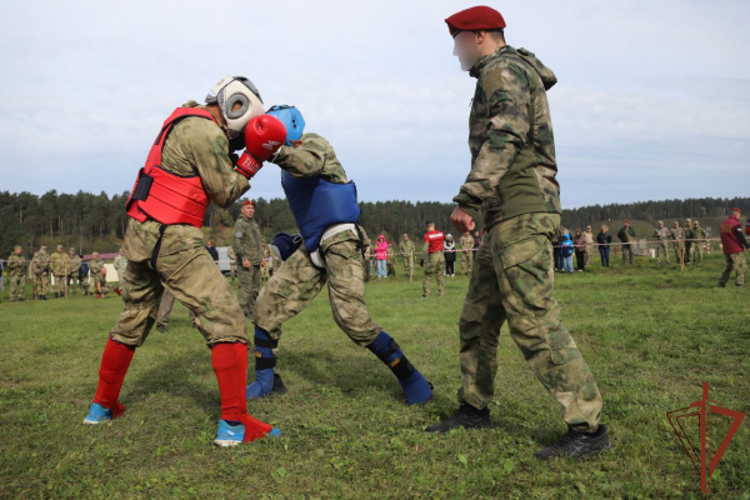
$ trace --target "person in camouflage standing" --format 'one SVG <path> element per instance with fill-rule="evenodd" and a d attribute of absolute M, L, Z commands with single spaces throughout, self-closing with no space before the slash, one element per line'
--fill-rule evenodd
<path fill-rule="evenodd" d="M 387 265 L 387 275 L 396 277 L 396 268 L 397 258 L 395 250 L 392 242 L 388 242 Z"/>
<path fill-rule="evenodd" d="M 236 255 L 233 248 L 231 244 L 230 244 L 227 251 L 229 262 L 230 260 L 230 270 L 231 282 L 234 283 L 237 272 L 237 268 Z"/>
<path fill-rule="evenodd" d="M 668 253 L 668 245 L 671 238 L 671 231 L 665 227 L 663 221 L 658 221 L 658 227 L 654 232 L 653 236 L 657 241 L 656 248 L 657 263 L 661 264 L 662 254 L 664 257 L 666 265 L 670 265 Z"/>
<path fill-rule="evenodd" d="M 413 278 L 414 256 L 415 248 L 414 244 L 406 233 L 402 236 L 402 240 L 399 244 L 399 251 L 402 255 L 405 273 L 409 278 L 410 283 Z"/>
<path fill-rule="evenodd" d="M 632 227 L 629 219 L 625 219 L 624 226 L 618 231 L 618 237 L 621 242 L 621 247 L 623 259 L 623 265 L 634 265 L 634 253 L 635 231 Z"/>
<path fill-rule="evenodd" d="M 65 253 L 63 245 L 57 245 L 55 254 L 54 252 L 50 259 L 50 265 L 54 279 L 54 285 L 53 290 L 56 298 L 63 297 L 67 297 L 68 292 L 67 287 L 67 283 L 70 272 L 70 261 L 69 256 Z"/>
<path fill-rule="evenodd" d="M 457 427 L 478 428 L 491 426 L 489 404 L 493 397 L 497 360 L 498 337 L 503 324 L 508 321 L 510 334 L 536 376 L 561 407 L 569 433 L 535 455 L 542 459 L 566 456 L 580 457 L 595 454 L 610 447 L 606 425 L 600 424 L 602 399 L 594 377 L 569 332 L 562 323 L 560 307 L 554 296 L 554 267 L 552 242 L 560 227 L 561 211 L 552 126 L 546 93 L 557 81 L 554 73 L 543 65 L 531 52 L 506 46 L 504 36 L 505 21 L 498 12 L 488 7 L 474 7 L 446 19 L 455 43 L 454 51 L 462 65 L 478 81 L 470 118 L 471 171 L 454 200 L 457 204 L 451 217 L 452 223 L 461 232 L 473 229 L 476 212 L 483 207 L 486 233 L 478 250 L 459 326 L 462 386 L 458 394 L 461 405 L 452 416 L 426 430 L 445 433 Z"/>
<path fill-rule="evenodd" d="M 593 234 L 592 226 L 588 225 L 582 235 L 585 243 L 584 254 L 584 267 L 589 267 L 591 264 L 591 258 L 594 247 L 595 240 L 595 236 Z"/>
<path fill-rule="evenodd" d="M 684 228 L 685 236 L 685 264 L 689 265 L 693 263 L 693 241 L 692 243 L 693 235 L 693 223 L 691 218 L 686 218 L 686 224 Z"/>
<path fill-rule="evenodd" d="M 423 238 L 424 242 L 422 256 L 424 263 L 423 292 L 422 299 L 430 297 L 432 276 L 436 277 L 438 288 L 438 296 L 443 297 L 445 288 L 445 280 L 444 276 L 445 270 L 444 244 L 445 236 L 442 232 L 435 229 L 435 223 L 429 220 L 426 224 L 426 233 Z"/>
<path fill-rule="evenodd" d="M 67 279 L 67 287 L 72 295 L 77 295 L 77 287 L 79 287 L 83 290 L 82 282 L 80 274 L 81 266 L 81 259 L 76 253 L 75 248 L 71 247 L 69 250 L 68 255 L 70 263 L 70 272 Z"/>
<path fill-rule="evenodd" d="M 707 233 L 705 229 L 701 226 L 698 220 L 695 220 L 693 224 L 692 236 L 694 240 L 693 251 L 693 259 L 696 264 L 702 263 L 703 257 L 703 247 L 705 243 L 707 237 Z"/>
<path fill-rule="evenodd" d="M 270 278 L 271 256 L 271 250 L 265 239 L 261 239 L 261 259 L 260 276 L 261 280 L 266 281 Z"/>
<path fill-rule="evenodd" d="M 124 256 L 124 252 L 122 248 L 120 248 L 118 255 L 115 257 L 113 265 L 117 273 L 118 279 L 118 283 L 121 284 L 123 283 L 128 261 L 126 257 Z"/>
<path fill-rule="evenodd" d="M 50 257 L 46 250 L 46 246 L 41 246 L 40 250 L 33 255 L 31 268 L 32 268 L 34 275 L 34 283 L 35 293 L 39 300 L 47 300 L 46 296 L 50 287 L 50 280 L 49 276 L 50 268 Z"/>
<path fill-rule="evenodd" d="M 239 277 L 238 301 L 246 318 L 252 320 L 255 306 L 260 286 L 260 270 L 263 257 L 262 253 L 261 236 L 258 225 L 254 218 L 255 208 L 255 200 L 245 200 L 242 205 L 241 213 L 234 225 L 232 246 L 236 255 L 236 260 Z"/>
<path fill-rule="evenodd" d="M 675 221 L 673 227 L 671 231 L 671 235 L 673 242 L 676 259 L 678 264 L 684 263 L 685 254 L 685 233 L 684 229 L 680 227 L 679 221 Z"/>
<path fill-rule="evenodd" d="M 472 272 L 473 266 L 474 251 L 473 250 L 475 241 L 470 231 L 466 231 L 461 237 L 459 241 L 459 245 L 462 253 L 461 258 L 461 274 L 470 276 Z"/>
<path fill-rule="evenodd" d="M 18 300 L 23 302 L 25 299 L 26 261 L 22 255 L 22 246 L 15 246 L 13 251 L 7 261 L 8 274 L 10 282 L 9 291 L 9 297 L 11 302 Z"/>
<path fill-rule="evenodd" d="M 99 300 L 109 292 L 109 287 L 107 283 L 105 262 L 99 257 L 99 252 L 92 252 L 92 258 L 88 263 L 90 274 L 90 292 L 93 296 L 94 292 Z"/>
<path fill-rule="evenodd" d="M 267 112 L 284 122 L 288 134 L 286 143 L 271 160 L 282 169 L 282 185 L 304 242 L 292 251 L 281 253 L 286 261 L 261 291 L 255 310 L 256 379 L 247 389 L 247 398 L 262 398 L 273 392 L 284 392 L 285 388 L 279 375 L 274 372 L 282 324 L 305 309 L 327 284 L 331 310 L 336 323 L 355 344 L 366 348 L 383 362 L 397 378 L 409 405 L 426 403 L 432 396 L 432 386 L 409 361 L 396 341 L 371 319 L 365 300 L 363 256 L 366 233 L 359 223 L 360 211 L 356 197 L 356 186 L 349 180 L 330 143 L 319 134 L 303 133 L 305 120 L 296 108 L 288 106 L 274 106 Z"/>
<path fill-rule="evenodd" d="M 206 249 L 202 227 L 208 206 L 213 201 L 219 208 L 228 208 L 249 189 L 249 181 L 286 137 L 283 124 L 271 117 L 263 115 L 263 104 L 256 87 L 247 78 L 226 76 L 210 90 L 204 107 L 192 100 L 174 111 L 164 123 L 151 148 L 145 165 L 139 172 L 126 207 L 129 220 L 123 244 L 124 255 L 128 260 L 123 287 L 124 308 L 115 327 L 110 331 L 101 362 L 99 384 L 84 424 L 102 424 L 120 416 L 125 409 L 119 400 L 121 388 L 136 349 L 143 345 L 154 324 L 161 297 L 165 289 L 195 314 L 197 327 L 211 352 L 211 361 L 220 392 L 221 412 L 215 445 L 232 446 L 279 434 L 272 426 L 257 420 L 248 414 L 245 393 L 248 351 L 245 318 L 233 295 L 231 287 Z M 247 148 L 238 160 L 229 153 L 241 148 L 240 141 Z"/>
<path fill-rule="evenodd" d="M 364 259 L 363 263 L 364 269 L 364 281 L 367 282 L 372 278 L 373 272 L 375 251 L 370 238 L 366 238 L 364 244 Z"/>

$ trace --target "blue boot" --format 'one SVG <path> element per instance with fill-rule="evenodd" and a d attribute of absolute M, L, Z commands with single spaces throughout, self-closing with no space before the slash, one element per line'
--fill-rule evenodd
<path fill-rule="evenodd" d="M 255 340 L 254 338 L 256 356 L 255 358 L 256 380 L 247 387 L 246 392 L 247 399 L 261 398 L 271 393 L 274 389 L 274 383 L 275 379 L 274 368 L 276 364 L 276 358 L 273 351 L 278 345 L 277 341 L 272 340 L 268 332 L 255 325 Z M 280 378 L 278 378 L 280 384 L 283 388 Z"/>
<path fill-rule="evenodd" d="M 416 370 L 403 353 L 396 341 L 389 336 L 386 332 L 382 331 L 376 338 L 367 348 L 372 352 L 384 363 L 389 367 L 397 378 L 404 391 L 408 405 L 419 404 L 425 403 L 432 399 L 432 386 L 417 369 Z"/>

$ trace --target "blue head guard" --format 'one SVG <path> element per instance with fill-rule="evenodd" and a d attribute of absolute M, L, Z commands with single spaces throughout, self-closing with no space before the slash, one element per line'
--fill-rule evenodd
<path fill-rule="evenodd" d="M 274 105 L 268 110 L 266 114 L 273 116 L 281 121 L 285 125 L 287 132 L 286 146 L 293 146 L 293 142 L 299 141 L 304 131 L 305 125 L 305 121 L 299 110 L 295 106 L 281 105 Z"/>

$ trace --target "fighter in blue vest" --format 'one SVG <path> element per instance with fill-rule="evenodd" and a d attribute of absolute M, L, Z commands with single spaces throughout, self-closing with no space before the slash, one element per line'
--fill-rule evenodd
<path fill-rule="evenodd" d="M 274 106 L 267 112 L 283 122 L 287 129 L 287 141 L 270 161 L 282 168 L 282 184 L 302 237 L 302 244 L 289 238 L 277 237 L 274 243 L 281 251 L 284 262 L 262 290 L 257 300 L 255 311 L 256 380 L 247 389 L 247 398 L 256 398 L 287 390 L 274 370 L 282 324 L 302 311 L 327 284 L 332 312 L 336 323 L 355 343 L 368 349 L 392 370 L 402 387 L 409 405 L 428 402 L 432 395 L 432 386 L 404 355 L 398 344 L 372 320 L 366 306 L 364 294 L 363 243 L 367 236 L 359 223 L 360 212 L 355 184 L 350 182 L 331 145 L 320 134 L 304 133 L 305 122 L 298 109 L 288 106 Z"/>

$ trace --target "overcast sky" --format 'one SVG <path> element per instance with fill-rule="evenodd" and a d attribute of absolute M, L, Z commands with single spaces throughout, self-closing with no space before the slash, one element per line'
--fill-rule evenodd
<path fill-rule="evenodd" d="M 164 118 L 188 99 L 203 100 L 209 88 L 225 74 L 246 75 L 256 83 L 266 104 L 297 104 L 307 119 L 307 129 L 328 137 L 363 200 L 451 201 L 469 171 L 468 114 L 475 81 L 461 71 L 443 18 L 475 4 L 455 1 L 187 1 L 65 2 L 1 2 L 0 6 L 0 190 L 117 193 L 130 189 Z M 564 208 L 590 204 L 675 198 L 747 196 L 750 183 L 750 0 L 635 0 L 520 0 L 489 4 L 505 15 L 508 44 L 529 49 L 557 74 L 559 82 L 549 93 Z M 253 182 L 252 197 L 283 197 L 277 167 L 268 164 Z"/>

